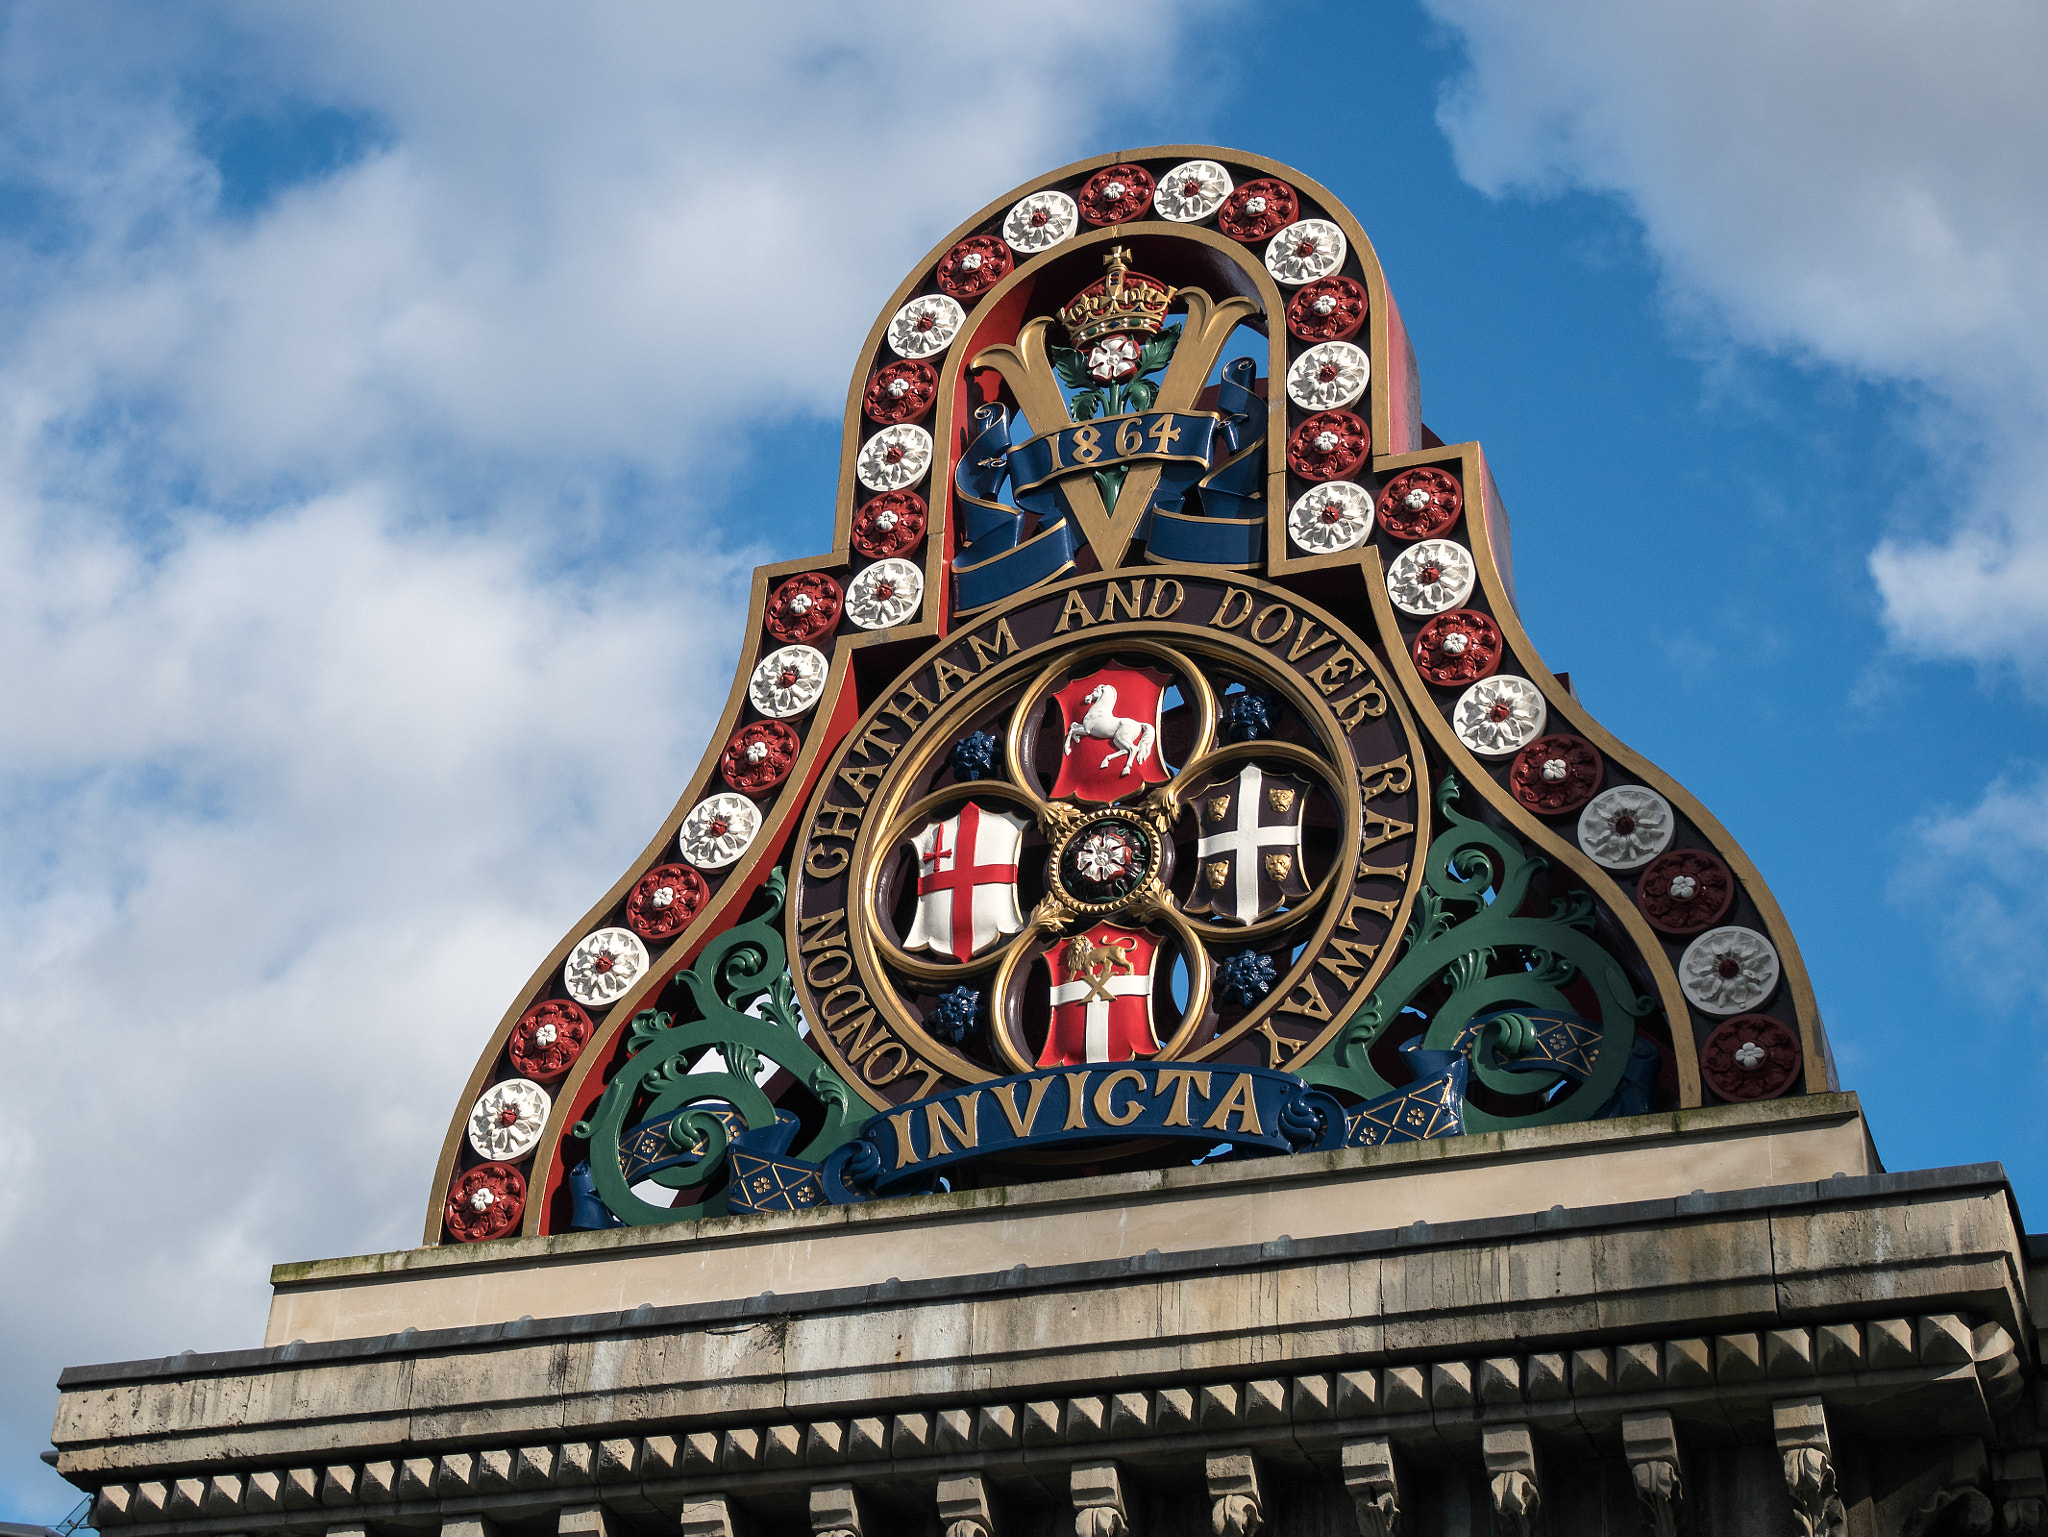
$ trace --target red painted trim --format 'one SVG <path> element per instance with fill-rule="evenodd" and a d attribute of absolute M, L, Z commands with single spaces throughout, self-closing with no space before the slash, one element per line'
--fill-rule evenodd
<path fill-rule="evenodd" d="M 782 817 L 754 881 L 725 887 L 715 898 L 715 923 L 706 927 L 703 936 L 668 972 L 668 976 L 694 962 L 709 940 L 741 923 L 747 906 L 771 871 L 779 865 L 821 775 L 842 740 L 858 720 L 863 708 L 850 673 L 829 719 L 823 725 L 827 745 L 814 757 L 812 770 L 800 786 L 785 786 L 792 812 Z M 573 1126 L 588 1116 L 625 1059 L 627 1032 L 619 1031 L 610 1041 L 611 1056 L 600 1071 L 588 1074 L 563 1123 L 565 1140 Z M 572 1205 L 566 1181 L 572 1159 L 556 1155 L 542 1196 L 540 1233 L 551 1234 L 568 1231 Z M 659 989 L 649 995 L 650 1006 L 661 994 Z"/>

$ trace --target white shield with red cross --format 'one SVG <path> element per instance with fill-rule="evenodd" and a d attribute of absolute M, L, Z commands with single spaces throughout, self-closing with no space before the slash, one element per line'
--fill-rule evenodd
<path fill-rule="evenodd" d="M 1016 814 L 992 811 L 970 801 L 953 817 L 929 825 L 911 840 L 919 862 L 917 911 L 904 947 L 935 951 L 965 961 L 999 939 L 1024 928 L 1017 887 L 1018 856 L 1026 820 Z"/>
<path fill-rule="evenodd" d="M 1158 943 L 1150 934 L 1103 923 L 1056 943 L 1046 957 L 1052 973 L 1051 1024 L 1044 1049 L 1036 1065 L 1040 1068 L 1094 1062 L 1119 1062 L 1155 1055 L 1160 1048 L 1152 1023 L 1151 1003 Z"/>
<path fill-rule="evenodd" d="M 1158 747 L 1168 676 L 1151 668 L 1109 667 L 1072 681 L 1054 695 L 1062 714 L 1064 733 L 1061 764 L 1051 797 L 1109 804 L 1170 778 Z"/>

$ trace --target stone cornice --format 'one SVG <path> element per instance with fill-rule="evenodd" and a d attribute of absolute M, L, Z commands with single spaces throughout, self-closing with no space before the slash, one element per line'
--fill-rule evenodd
<path fill-rule="evenodd" d="M 1299 1264 L 1380 1254 L 1487 1245 L 1537 1235 L 1556 1237 L 1717 1217 L 1751 1215 L 1840 1203 L 1859 1206 L 1968 1192 L 2000 1194 L 2018 1228 L 2018 1209 L 2002 1164 L 1992 1163 L 1691 1195 L 1674 1199 L 1607 1204 L 1458 1222 L 1414 1224 L 1327 1237 L 1143 1255 L 1058 1266 L 1016 1266 L 1000 1271 L 800 1293 L 765 1293 L 753 1297 L 427 1331 L 410 1329 L 368 1338 L 312 1342 L 70 1367 L 58 1377 L 60 1390 L 291 1367 L 653 1330 L 697 1329 L 785 1315 L 912 1305 L 1112 1283 L 1136 1276 L 1160 1279 L 1277 1263 Z M 2023 1286 L 2024 1253 L 2016 1247 L 2011 1256 L 2013 1285 Z M 456 1252 L 445 1248 L 412 1252 L 435 1256 Z"/>
<path fill-rule="evenodd" d="M 594 1501 L 673 1513 L 692 1495 L 716 1489 L 742 1498 L 870 1474 L 905 1480 L 1138 1456 L 1195 1462 L 1217 1449 L 1293 1447 L 1333 1462 L 1344 1443 L 1372 1437 L 1477 1443 L 1489 1425 L 1590 1432 L 1651 1410 L 1720 1433 L 1768 1437 L 1775 1405 L 1793 1396 L 1826 1400 L 1847 1423 L 1907 1399 L 1921 1433 L 1987 1437 L 2023 1392 L 2023 1365 L 2016 1342 L 1997 1324 L 1938 1314 L 1473 1359 L 1443 1359 L 1303 1375 L 1136 1386 L 1059 1399 L 940 1404 L 893 1414 L 736 1424 L 670 1423 L 658 1434 L 591 1440 L 499 1442 L 422 1457 L 397 1444 L 383 1457 L 226 1471 L 217 1457 L 205 1473 L 107 1485 L 99 1489 L 93 1522 L 146 1537 L 444 1517 L 532 1515 Z"/>

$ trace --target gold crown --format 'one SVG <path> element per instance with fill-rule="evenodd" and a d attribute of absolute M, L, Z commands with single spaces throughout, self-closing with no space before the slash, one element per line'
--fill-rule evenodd
<path fill-rule="evenodd" d="M 1057 313 L 1076 348 L 1085 348 L 1104 335 L 1126 332 L 1152 336 L 1160 332 L 1176 290 L 1152 277 L 1128 270 L 1126 249 L 1114 246 L 1105 259 L 1108 274 L 1081 292 Z"/>

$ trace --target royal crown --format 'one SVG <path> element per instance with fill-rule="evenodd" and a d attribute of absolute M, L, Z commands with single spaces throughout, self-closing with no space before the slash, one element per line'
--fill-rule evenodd
<path fill-rule="evenodd" d="M 1117 333 L 1158 334 L 1176 290 L 1154 278 L 1128 269 L 1126 249 L 1114 246 L 1105 259 L 1107 275 L 1078 294 L 1057 313 L 1076 348 L 1085 348 L 1101 337 Z"/>

